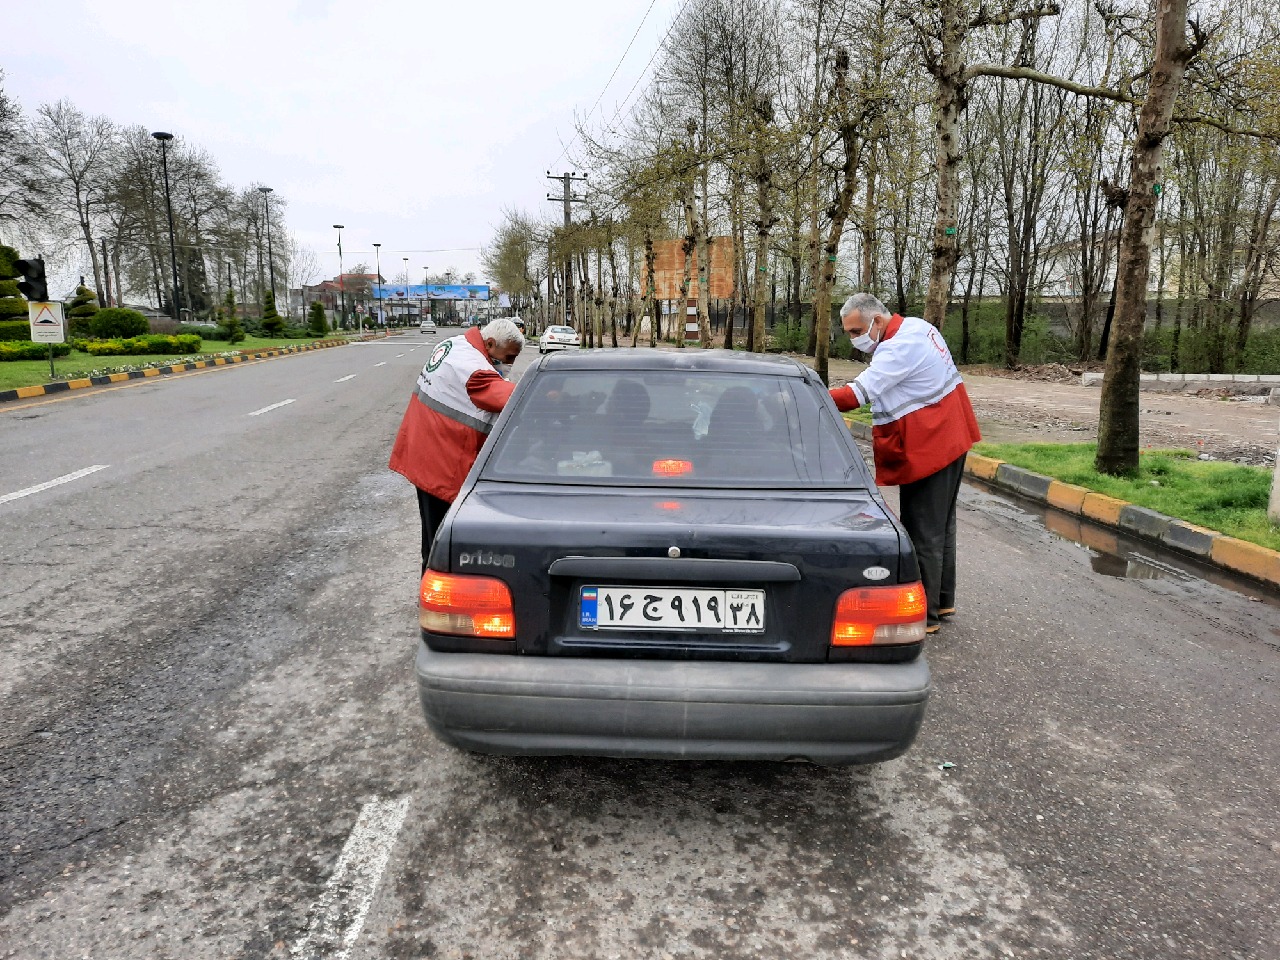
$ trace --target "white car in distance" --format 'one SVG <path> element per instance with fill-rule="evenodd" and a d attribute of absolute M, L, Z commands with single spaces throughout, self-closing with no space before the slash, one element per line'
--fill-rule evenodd
<path fill-rule="evenodd" d="M 558 325 L 554 325 L 547 328 L 539 340 L 539 352 L 544 355 L 549 351 L 580 347 L 580 339 L 578 333 L 571 327 Z"/>

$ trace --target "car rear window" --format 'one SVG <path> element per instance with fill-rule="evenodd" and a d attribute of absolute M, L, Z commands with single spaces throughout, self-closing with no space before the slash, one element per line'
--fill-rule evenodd
<path fill-rule="evenodd" d="M 487 479 L 592 484 L 664 484 L 705 486 L 862 486 L 864 477 L 834 416 L 824 408 L 815 386 L 798 378 L 753 374 L 668 371 L 583 371 L 540 375 L 522 395 L 481 474 Z"/>

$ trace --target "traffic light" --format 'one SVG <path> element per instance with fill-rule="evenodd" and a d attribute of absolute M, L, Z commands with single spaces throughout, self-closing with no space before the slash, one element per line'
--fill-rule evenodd
<path fill-rule="evenodd" d="M 29 260 L 23 259 L 16 260 L 16 266 L 22 278 L 17 282 L 18 290 L 31 302 L 43 302 L 48 300 L 48 293 L 44 261 L 40 258 L 34 258 Z"/>

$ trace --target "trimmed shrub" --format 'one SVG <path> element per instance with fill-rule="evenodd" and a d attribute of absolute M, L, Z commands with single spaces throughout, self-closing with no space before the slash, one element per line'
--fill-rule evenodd
<path fill-rule="evenodd" d="M 286 322 L 278 313 L 276 308 L 274 294 L 268 290 L 264 295 L 264 305 L 262 321 L 262 328 L 266 336 L 274 338 L 281 337 L 284 333 Z"/>
<path fill-rule="evenodd" d="M 30 326 L 29 319 L 18 320 L 0 320 L 0 341 L 30 341 Z M 23 305 L 25 310 L 25 300 Z"/>
<path fill-rule="evenodd" d="M 193 335 L 172 335 L 153 334 L 130 338 L 118 338 L 99 340 L 77 341 L 75 347 L 94 356 L 117 356 L 186 353 L 199 352 L 201 345 L 201 337 Z"/>
<path fill-rule="evenodd" d="M 322 337 L 328 333 L 328 325 L 323 304 L 318 300 L 310 306 L 308 317 L 308 331 L 311 336 Z"/>
<path fill-rule="evenodd" d="M 68 332 L 70 337 L 84 337 L 91 334 L 91 318 L 98 313 L 100 309 L 94 292 L 82 284 L 77 288 L 74 296 L 68 306 L 67 312 Z"/>
<path fill-rule="evenodd" d="M 147 335 L 149 331 L 149 325 L 145 316 L 137 311 L 125 308 L 106 308 L 98 311 L 90 320 L 90 329 L 93 336 L 100 339 L 125 338 Z"/>
<path fill-rule="evenodd" d="M 27 301 L 22 296 L 18 288 L 16 279 L 0 279 L 0 324 L 21 319 L 25 321 L 28 315 Z M 13 248 L 0 243 L 0 278 L 15 276 L 17 272 L 16 263 L 18 252 Z M 15 337 L 6 339 L 28 339 Z"/>
<path fill-rule="evenodd" d="M 50 344 L 27 342 L 2 341 L 0 345 L 0 362 L 6 361 L 29 360 L 42 360 L 48 358 L 50 346 L 55 357 L 65 357 L 70 353 L 72 348 L 70 344 Z"/>
<path fill-rule="evenodd" d="M 6 322 L 21 319 L 25 320 L 29 314 L 27 300 L 20 295 L 16 280 L 0 279 L 0 322 Z"/>
<path fill-rule="evenodd" d="M 218 328 L 216 339 L 233 345 L 242 342 L 247 336 L 240 320 L 235 314 L 231 314 L 225 321 L 225 327 Z"/>

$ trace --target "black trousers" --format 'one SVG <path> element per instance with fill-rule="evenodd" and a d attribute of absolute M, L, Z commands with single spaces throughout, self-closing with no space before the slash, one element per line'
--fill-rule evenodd
<path fill-rule="evenodd" d="M 445 515 L 451 506 L 450 502 L 438 498 L 416 487 L 422 527 L 422 572 L 425 573 L 431 547 L 435 534 L 442 522 Z"/>
<path fill-rule="evenodd" d="M 913 542 L 928 603 L 928 625 L 940 623 L 938 609 L 955 607 L 956 555 L 956 505 L 967 454 L 929 476 L 900 487 L 900 517 Z"/>

